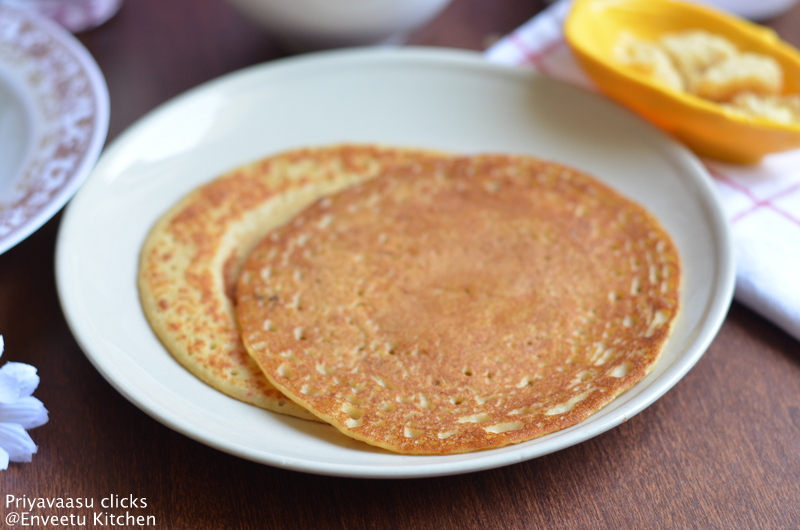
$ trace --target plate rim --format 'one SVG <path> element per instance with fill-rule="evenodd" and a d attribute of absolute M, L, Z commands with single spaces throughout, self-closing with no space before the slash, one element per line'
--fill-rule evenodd
<path fill-rule="evenodd" d="M 449 475 L 486 470 L 540 457 L 585 441 L 615 427 L 648 407 L 673 387 L 699 361 L 718 332 L 732 300 L 735 280 L 731 234 L 720 203 L 714 194 L 713 183 L 706 169 L 695 156 L 674 141 L 668 140 L 664 148 L 697 173 L 692 180 L 704 193 L 703 209 L 710 222 L 709 228 L 715 237 L 720 268 L 717 272 L 713 292 L 718 293 L 704 313 L 707 317 L 705 323 L 692 340 L 690 351 L 682 357 L 662 375 L 657 384 L 632 406 L 626 407 L 624 416 L 609 415 L 601 422 L 594 423 L 572 442 L 566 445 L 559 444 L 556 436 L 546 441 L 539 439 L 537 451 L 526 451 L 519 445 L 471 454 L 480 456 L 465 463 L 457 458 L 441 463 L 398 466 L 398 468 L 354 468 L 348 464 L 328 463 L 324 465 L 291 457 L 265 456 L 263 452 L 208 434 L 198 433 L 189 422 L 149 403 L 149 396 L 142 396 L 109 374 L 102 358 L 97 356 L 70 311 L 70 294 L 66 287 L 66 244 L 80 192 L 66 210 L 58 236 L 56 254 L 56 275 L 59 296 L 67 322 L 83 352 L 95 367 L 114 388 L 141 410 L 166 426 L 190 438 L 229 454 L 270 466 L 315 474 L 356 478 L 414 478 Z M 201 94 L 252 75 L 261 75 L 265 71 L 278 75 L 281 71 L 308 68 L 316 65 L 346 62 L 368 64 L 376 61 L 409 61 L 415 64 L 449 66 L 460 65 L 486 72 L 504 73 L 520 79 L 537 74 L 531 70 L 489 62 L 479 52 L 421 47 L 406 47 L 392 50 L 360 49 L 326 51 L 250 66 L 199 85 L 163 103 L 135 122 L 110 145 L 102 157 L 111 156 L 136 135 L 138 130 L 170 110 Z M 402 461 L 430 458 L 405 455 L 391 455 Z M 565 84 L 549 78 L 552 83 Z M 643 125 L 655 129 L 642 120 Z M 301 421 L 289 417 L 288 421 Z"/>
<path fill-rule="evenodd" d="M 63 50 L 85 75 L 88 82 L 88 90 L 92 95 L 94 122 L 86 146 L 72 172 L 67 176 L 63 185 L 42 204 L 35 205 L 34 212 L 26 215 L 23 221 L 4 234 L 0 234 L 0 255 L 11 249 L 29 237 L 46 223 L 71 199 L 88 177 L 104 146 L 108 132 L 110 117 L 110 98 L 105 78 L 99 66 L 92 55 L 77 38 L 59 25 L 43 16 L 0 3 L 0 15 L 8 14 L 31 25 L 37 31 L 47 34 L 59 48 Z M 11 176 L 11 181 L 16 181 L 26 170 L 24 163 L 17 173 Z M 15 208 L 4 209 L 0 203 L 0 218 L 10 212 L 14 214 Z M 42 138 L 36 138 L 37 144 Z M 20 81 L 24 85 L 28 85 L 24 81 Z"/>

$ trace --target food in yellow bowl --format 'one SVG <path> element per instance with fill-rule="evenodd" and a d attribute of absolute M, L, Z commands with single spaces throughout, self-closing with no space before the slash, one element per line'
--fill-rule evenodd
<path fill-rule="evenodd" d="M 750 52 L 742 53 L 727 38 L 699 30 L 690 30 L 685 32 L 664 34 L 657 42 L 644 41 L 629 34 L 622 34 L 615 50 L 617 60 L 644 75 L 650 80 L 675 90 L 681 90 L 699 97 L 722 104 L 725 108 L 753 117 L 762 117 L 776 122 L 800 125 L 800 94 L 779 94 L 783 84 L 783 73 L 778 62 L 770 56 Z"/>
<path fill-rule="evenodd" d="M 656 42 L 645 41 L 624 33 L 615 48 L 615 56 L 618 61 L 650 77 L 650 80 L 663 83 L 670 88 L 681 90 L 712 101 L 721 102 L 731 101 L 740 93 L 750 93 L 758 95 L 775 95 L 779 93 L 783 82 L 782 71 L 777 61 L 768 55 L 739 51 L 734 44 L 724 37 L 701 30 L 689 30 L 684 32 L 663 34 Z"/>
<path fill-rule="evenodd" d="M 754 163 L 768 154 L 800 147 L 800 54 L 768 29 L 707 7 L 671 0 L 576 0 L 566 24 L 566 38 L 583 68 L 604 93 L 626 105 L 667 131 L 702 156 L 738 163 Z"/>

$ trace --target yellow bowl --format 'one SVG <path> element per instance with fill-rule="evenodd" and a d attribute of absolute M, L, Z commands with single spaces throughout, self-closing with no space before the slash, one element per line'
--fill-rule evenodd
<path fill-rule="evenodd" d="M 800 126 L 781 124 L 761 118 L 748 118 L 707 100 L 661 86 L 614 60 L 614 48 L 623 32 L 646 40 L 656 40 L 661 34 L 692 29 L 702 29 L 726 37 L 741 50 L 769 55 L 778 61 L 784 73 L 783 93 L 800 93 L 800 55 L 797 50 L 781 40 L 772 30 L 711 8 L 672 0 L 575 0 L 565 25 L 566 39 L 581 65 L 600 90 L 662 128 L 701 156 L 737 163 L 755 163 L 766 155 L 800 147 Z"/>

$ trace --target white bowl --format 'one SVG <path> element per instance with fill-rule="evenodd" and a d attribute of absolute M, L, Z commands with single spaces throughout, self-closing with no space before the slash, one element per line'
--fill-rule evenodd
<path fill-rule="evenodd" d="M 231 4 L 252 20 L 264 28 L 288 50 L 297 52 L 340 47 L 383 44 L 402 44 L 410 32 L 431 20 L 444 9 L 451 0 L 229 0 Z"/>

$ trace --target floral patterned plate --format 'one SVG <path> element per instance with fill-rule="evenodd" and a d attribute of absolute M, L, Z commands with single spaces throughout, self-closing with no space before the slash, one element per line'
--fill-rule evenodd
<path fill-rule="evenodd" d="M 105 81 L 99 68 L 87 50 L 69 33 L 51 21 L 23 11 L 0 5 L 0 254 L 22 241 L 52 217 L 75 193 L 93 166 L 106 139 L 109 115 L 109 99 Z"/>

